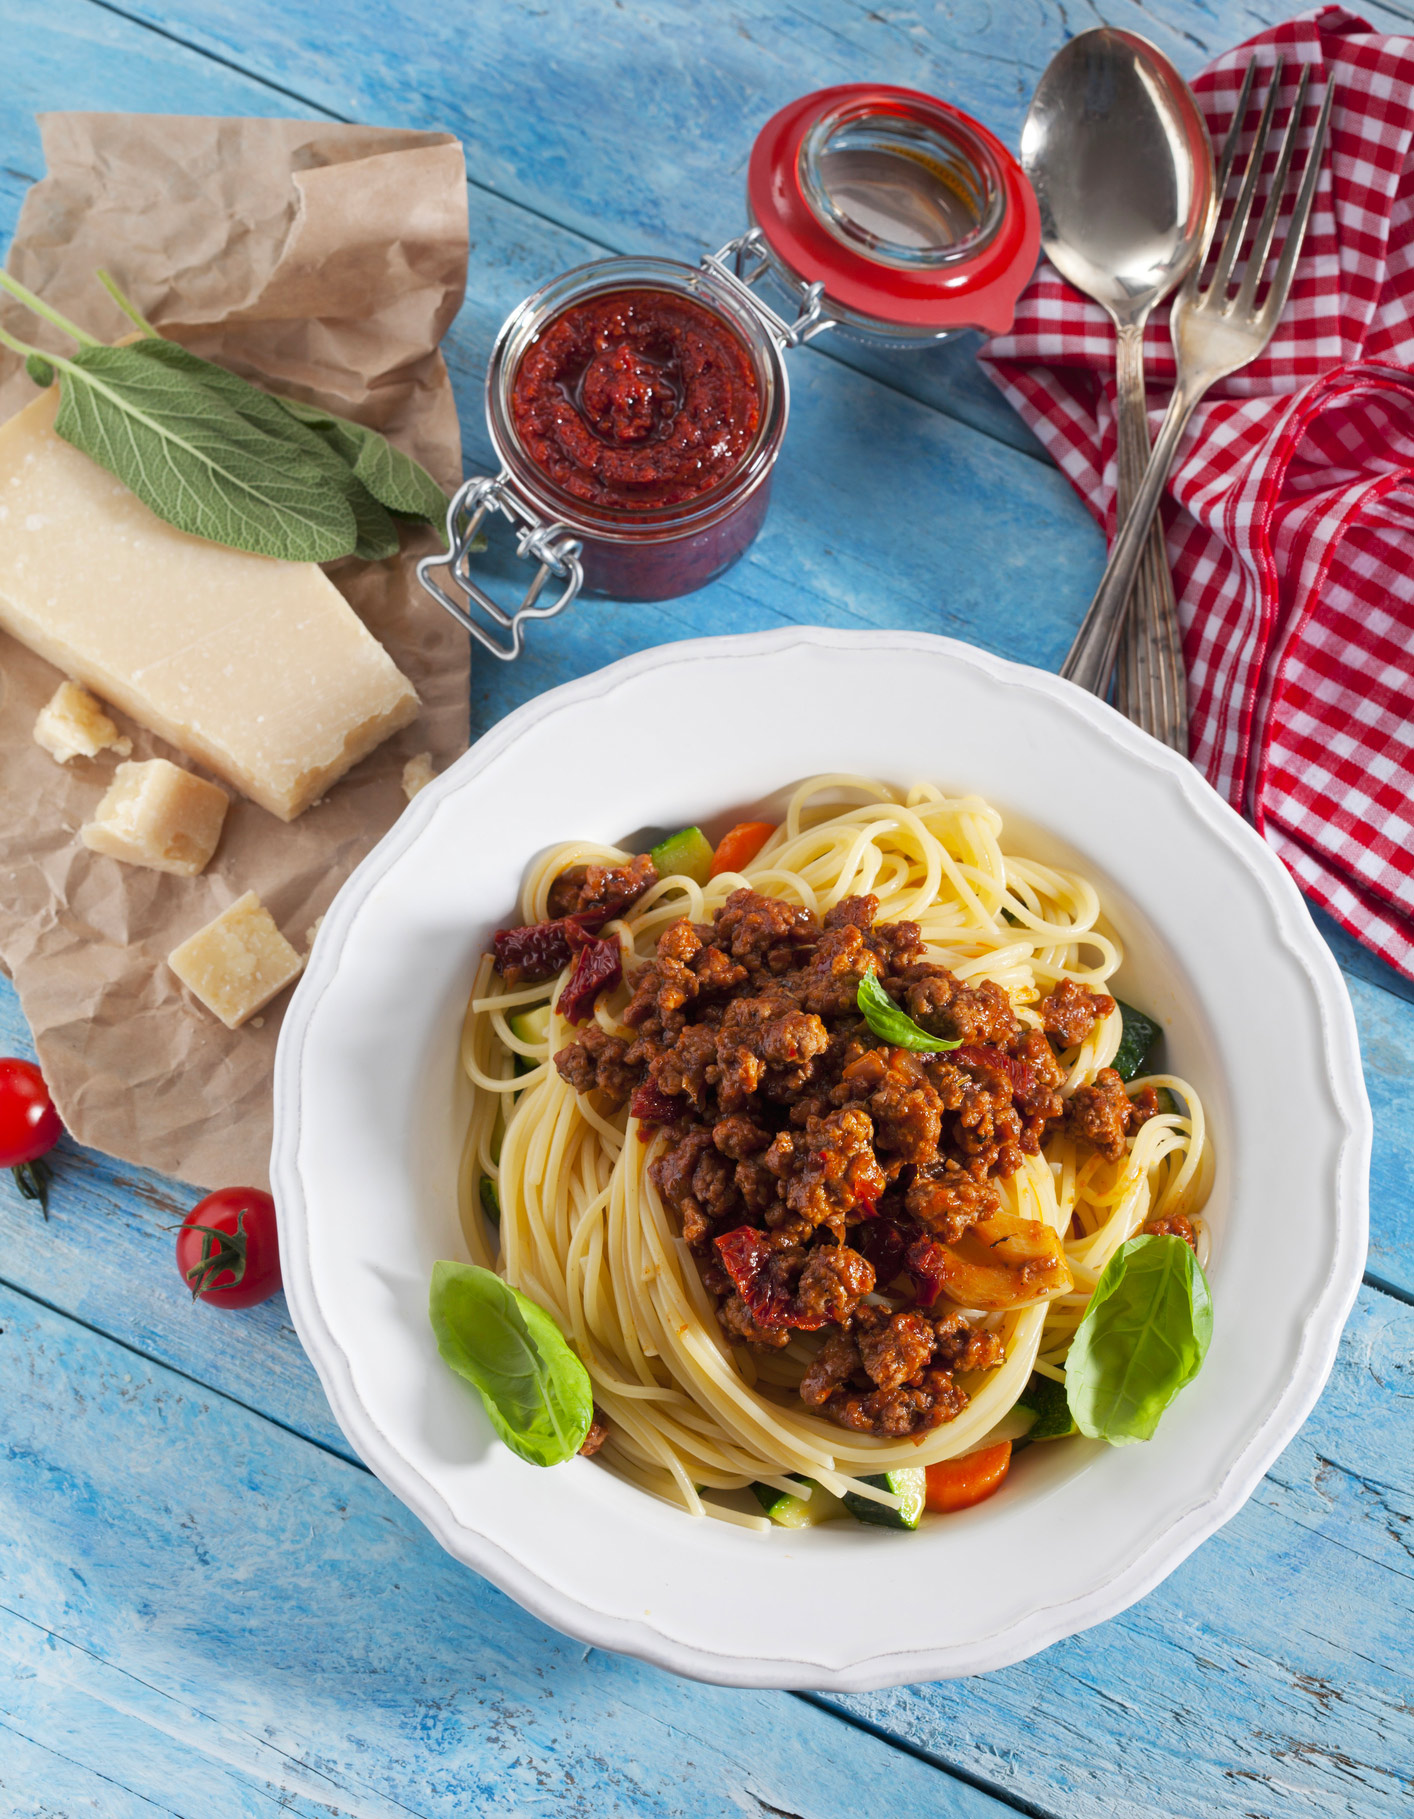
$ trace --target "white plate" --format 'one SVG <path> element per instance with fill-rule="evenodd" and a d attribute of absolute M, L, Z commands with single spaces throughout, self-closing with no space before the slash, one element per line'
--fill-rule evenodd
<path fill-rule="evenodd" d="M 560 1630 L 690 1675 L 730 1684 L 854 1690 L 996 1669 L 1116 1613 L 1150 1589 L 1239 1508 L 1317 1400 L 1364 1263 L 1370 1126 L 1352 1014 L 1339 972 L 1280 862 L 1188 765 L 1072 685 L 939 637 L 799 629 L 662 647 L 550 692 L 509 716 L 418 798 L 338 895 L 283 1025 L 275 1076 L 274 1192 L 281 1212 L 284 1280 L 297 1327 L 351 1444 L 448 1550 Z M 463 1111 L 455 1042 L 478 954 L 513 906 L 524 865 L 539 848 L 568 837 L 617 839 L 642 826 L 715 821 L 804 776 L 835 769 L 983 794 L 1011 817 L 1010 844 L 1082 863 L 1128 949 L 1120 987 L 1166 1025 L 1169 1064 L 1202 1092 L 1220 1165 L 1211 1204 L 1215 1333 L 1206 1366 L 1147 1444 L 1114 1449 L 1082 1441 L 1030 1450 L 993 1501 L 909 1535 L 846 1526 L 762 1536 L 677 1512 L 580 1459 L 549 1472 L 523 1463 L 493 1440 L 477 1398 L 439 1362 L 425 1310 L 433 1260 L 464 1255 L 453 1190 Z"/>

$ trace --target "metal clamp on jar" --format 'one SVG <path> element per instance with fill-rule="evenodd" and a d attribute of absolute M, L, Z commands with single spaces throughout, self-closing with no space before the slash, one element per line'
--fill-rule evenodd
<path fill-rule="evenodd" d="M 448 550 L 417 565 L 423 585 L 492 655 L 518 656 L 527 622 L 556 616 L 583 590 L 630 601 L 674 598 L 711 582 L 745 552 L 761 528 L 790 407 L 784 352 L 832 328 L 878 346 L 927 346 L 965 328 L 1004 332 L 1037 259 L 1040 233 L 1036 200 L 1018 164 L 994 136 L 954 107 L 912 90 L 849 84 L 805 96 L 773 116 L 755 142 L 748 173 L 749 230 L 695 266 L 658 258 L 609 258 L 564 273 L 527 298 L 501 327 L 488 366 L 485 409 L 500 473 L 468 477 L 448 510 Z M 471 576 L 473 545 L 491 514 L 508 519 L 535 574 L 514 612 L 503 610 Z M 759 283 L 785 307 L 779 312 L 751 287 Z"/>

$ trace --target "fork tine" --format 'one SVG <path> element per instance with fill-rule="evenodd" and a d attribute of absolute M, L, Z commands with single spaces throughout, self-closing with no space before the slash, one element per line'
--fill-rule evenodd
<path fill-rule="evenodd" d="M 1235 308 L 1250 312 L 1264 270 L 1284 197 L 1290 168 L 1305 106 L 1311 66 L 1305 63 L 1302 68 L 1282 149 L 1266 203 L 1237 296 Z"/>
<path fill-rule="evenodd" d="M 1286 302 L 1312 209 L 1335 92 L 1335 80 L 1328 75 L 1326 92 L 1314 133 L 1300 189 L 1288 229 L 1282 254 L 1272 281 L 1270 293 L 1258 320 L 1261 329 L 1269 335 L 1273 332 Z"/>
<path fill-rule="evenodd" d="M 1265 154 L 1281 78 L 1282 62 L 1278 58 L 1260 119 L 1255 140 L 1249 154 L 1237 203 L 1222 246 L 1213 278 L 1205 294 L 1220 304 L 1225 297 L 1234 263 L 1242 247 Z"/>
<path fill-rule="evenodd" d="M 1249 60 L 1219 162 L 1215 180 L 1215 193 L 1220 204 L 1226 188 L 1248 109 L 1257 66 L 1256 58 Z"/>
<path fill-rule="evenodd" d="M 1191 303 L 1196 301 L 1202 275 L 1207 263 L 1230 173 L 1248 109 L 1256 68 L 1256 59 L 1251 59 L 1246 66 L 1234 111 L 1215 173 L 1213 194 L 1216 198 L 1206 239 L 1200 254 L 1189 269 L 1176 299 L 1185 298 Z"/>

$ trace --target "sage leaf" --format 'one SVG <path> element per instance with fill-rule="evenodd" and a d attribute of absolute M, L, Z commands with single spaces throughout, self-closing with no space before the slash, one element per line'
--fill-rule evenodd
<path fill-rule="evenodd" d="M 391 511 L 440 526 L 444 523 L 449 500 L 431 473 L 374 430 L 298 400 L 280 398 L 281 406 L 314 431 L 351 466 L 356 476 L 380 504 Z"/>
<path fill-rule="evenodd" d="M 189 534 L 245 551 L 292 561 L 325 562 L 353 553 L 358 538 L 354 512 L 342 489 L 329 485 L 328 470 L 294 442 L 270 435 L 190 375 L 150 356 L 154 341 L 127 346 L 83 345 L 72 358 L 54 357 L 62 379 L 56 432 L 130 487 L 158 516 Z"/>
<path fill-rule="evenodd" d="M 28 377 L 44 390 L 53 384 L 57 376 L 54 366 L 40 353 L 32 353 L 25 358 L 25 369 Z"/>
<path fill-rule="evenodd" d="M 434 1264 L 429 1301 L 431 1322 L 443 1360 L 477 1389 L 497 1434 L 521 1459 L 546 1467 L 566 1461 L 579 1451 L 594 1415 L 588 1372 L 549 1315 L 491 1271 L 468 1264 L 440 1260 Z"/>
<path fill-rule="evenodd" d="M 1204 1273 L 1188 1244 L 1173 1235 L 1144 1235 L 1127 1241 L 1105 1267 L 1077 1331 L 1066 1362 L 1066 1389 L 1070 1408 L 1081 1433 L 1121 1446 L 1151 1438 L 1165 1409 L 1200 1370 L 1213 1332 L 1211 1297 Z"/>
<path fill-rule="evenodd" d="M 367 490 L 360 487 L 358 493 L 350 501 L 354 511 L 357 533 L 354 556 L 365 561 L 381 561 L 397 554 L 400 547 L 400 539 L 396 520 Z"/>
<path fill-rule="evenodd" d="M 130 345 L 132 352 L 171 371 L 188 375 L 250 424 L 275 438 L 296 446 L 327 474 L 328 483 L 344 493 L 354 516 L 357 538 L 352 554 L 363 560 L 382 560 L 398 553 L 399 533 L 394 519 L 357 479 L 351 467 L 321 437 L 286 411 L 282 401 L 244 378 L 191 352 L 179 343 L 154 335 Z"/>
<path fill-rule="evenodd" d="M 892 1046 L 919 1052 L 944 1052 L 954 1050 L 961 1046 L 961 1041 L 937 1038 L 927 1033 L 893 1002 L 872 972 L 861 979 L 856 996 L 857 1005 L 873 1033 Z"/>

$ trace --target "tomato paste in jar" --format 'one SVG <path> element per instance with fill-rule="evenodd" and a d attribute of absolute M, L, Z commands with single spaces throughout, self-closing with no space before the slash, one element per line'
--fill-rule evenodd
<path fill-rule="evenodd" d="M 603 292 L 571 304 L 546 325 L 523 355 L 511 389 L 511 417 L 525 453 L 561 491 L 595 508 L 616 513 L 649 512 L 694 500 L 729 479 L 751 447 L 761 421 L 760 386 L 748 346 L 728 321 L 691 299 L 667 291 L 635 288 Z"/>

